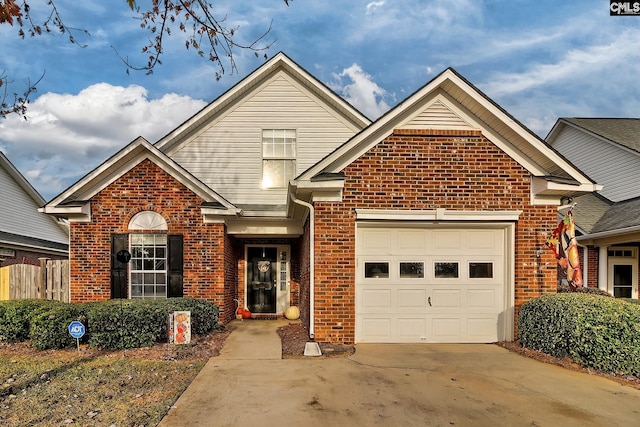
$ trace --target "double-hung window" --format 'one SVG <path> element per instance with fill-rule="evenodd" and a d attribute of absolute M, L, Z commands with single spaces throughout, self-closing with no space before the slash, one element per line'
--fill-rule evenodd
<path fill-rule="evenodd" d="M 148 299 L 163 298 L 167 297 L 167 234 L 136 234 L 130 234 L 131 270 L 130 269 L 131 278 L 131 298 L 143 298 Z"/>
<path fill-rule="evenodd" d="M 292 129 L 265 129 L 262 133 L 262 188 L 286 188 L 290 179 L 295 178 L 296 162 L 296 130 Z"/>

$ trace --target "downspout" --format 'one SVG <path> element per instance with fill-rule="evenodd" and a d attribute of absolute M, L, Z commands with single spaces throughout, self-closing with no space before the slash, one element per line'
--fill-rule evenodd
<path fill-rule="evenodd" d="M 309 203 L 296 198 L 293 194 L 290 193 L 291 201 L 297 204 L 309 208 L 310 228 L 310 275 L 309 279 L 310 293 L 310 302 L 309 335 L 310 339 L 314 339 L 315 331 L 314 323 L 315 323 L 315 309 L 314 270 L 315 253 L 314 246 L 315 241 L 314 224 L 314 209 L 313 205 Z"/>

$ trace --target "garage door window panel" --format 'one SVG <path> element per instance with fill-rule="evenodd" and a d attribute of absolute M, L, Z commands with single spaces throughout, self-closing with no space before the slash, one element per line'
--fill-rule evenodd
<path fill-rule="evenodd" d="M 389 278 L 389 262 L 364 262 L 364 277 L 372 279 Z"/>
<path fill-rule="evenodd" d="M 455 279 L 459 278 L 459 263 L 451 261 L 447 261 L 443 262 L 434 262 L 434 278 L 439 279 Z"/>
<path fill-rule="evenodd" d="M 469 262 L 468 268 L 469 274 L 470 279 L 493 279 L 493 262 Z"/>
<path fill-rule="evenodd" d="M 424 278 L 424 262 L 399 262 L 399 276 L 401 279 Z"/>

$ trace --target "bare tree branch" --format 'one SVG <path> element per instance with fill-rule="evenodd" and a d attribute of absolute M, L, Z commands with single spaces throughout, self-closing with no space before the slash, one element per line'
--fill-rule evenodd
<path fill-rule="evenodd" d="M 122 57 L 116 48 L 111 46 L 125 65 L 127 74 L 131 70 L 139 70 L 152 74 L 155 67 L 162 63 L 164 36 L 171 36 L 174 25 L 187 36 L 185 44 L 187 50 L 193 49 L 199 55 L 216 65 L 215 77 L 218 81 L 227 70 L 228 65 L 231 74 L 238 72 L 234 57 L 235 50 L 251 50 L 257 57 L 263 52 L 265 61 L 267 57 L 265 52 L 274 42 L 264 42 L 272 27 L 272 23 L 259 37 L 247 44 L 236 43 L 238 27 L 226 26 L 227 17 L 216 18 L 213 4 L 206 0 L 152 0 L 149 10 L 143 10 L 136 4 L 136 0 L 125 0 L 140 22 L 140 27 L 150 33 L 149 43 L 141 49 L 142 54 L 147 56 L 146 65 L 136 65 L 127 58 Z M 40 36 L 55 31 L 68 36 L 69 42 L 80 47 L 87 47 L 76 37 L 80 33 L 90 37 L 87 30 L 66 25 L 53 0 L 47 0 L 48 13 L 41 24 L 32 15 L 31 7 L 27 0 L 0 0 L 0 24 L 17 25 L 19 38 Z M 10 94 L 9 84 L 13 83 L 4 72 L 0 71 L 0 117 L 5 117 L 10 114 L 20 114 L 25 118 L 30 95 L 36 92 L 36 86 L 43 79 L 44 74 L 33 84 L 27 79 L 27 87 L 21 95 L 17 93 Z M 294 0 L 283 0 L 287 6 Z"/>
<path fill-rule="evenodd" d="M 27 88 L 21 96 L 17 93 L 9 94 L 8 87 L 10 83 L 7 76 L 2 72 L 0 75 L 0 87 L 1 91 L 0 102 L 0 117 L 5 118 L 10 114 L 20 114 L 25 120 L 27 119 L 26 115 L 27 107 L 30 101 L 29 99 L 30 95 L 37 91 L 36 87 L 44 77 L 44 71 L 40 78 L 34 83 L 32 84 L 30 80 L 27 81 Z"/>

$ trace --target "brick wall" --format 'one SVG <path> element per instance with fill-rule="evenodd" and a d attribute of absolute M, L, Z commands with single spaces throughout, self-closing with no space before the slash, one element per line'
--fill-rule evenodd
<path fill-rule="evenodd" d="M 91 199 L 91 223 L 72 222 L 70 228 L 72 245 L 70 249 L 71 301 L 78 302 L 110 299 L 110 237 L 112 233 L 127 234 L 129 221 L 138 212 L 148 210 L 158 212 L 168 224 L 168 234 L 182 234 L 184 238 L 184 296 L 207 299 L 220 304 L 223 310 L 227 310 L 228 298 L 225 293 L 225 280 L 233 280 L 225 274 L 225 247 L 229 242 L 225 237 L 224 224 L 204 224 L 200 208 L 202 200 L 187 188 L 149 160 L 144 160 Z"/>
<path fill-rule="evenodd" d="M 599 260 L 599 248 L 594 246 L 588 246 L 588 262 L 587 260 L 588 265 L 582 267 L 588 269 L 588 281 L 587 285 L 590 287 L 598 288 Z"/>
<path fill-rule="evenodd" d="M 540 251 L 549 233 L 555 226 L 557 214 L 553 206 L 530 206 L 530 174 L 516 162 L 477 132 L 449 132 L 397 131 L 345 168 L 346 179 L 342 203 L 316 202 L 316 237 L 315 246 L 316 340 L 338 343 L 353 343 L 355 331 L 355 208 L 429 210 L 439 208 L 454 210 L 523 210 L 516 227 L 515 288 L 516 319 L 518 307 L 530 298 L 556 290 L 556 263 L 550 251 Z"/>

